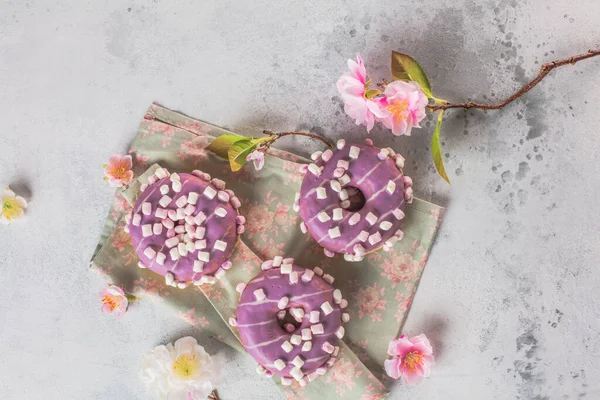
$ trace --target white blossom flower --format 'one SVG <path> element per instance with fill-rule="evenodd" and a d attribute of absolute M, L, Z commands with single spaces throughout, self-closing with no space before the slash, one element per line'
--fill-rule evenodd
<path fill-rule="evenodd" d="M 4 190 L 0 199 L 0 222 L 7 225 L 11 223 L 15 220 L 23 216 L 24 210 L 27 206 L 26 200 L 22 197 L 16 195 L 8 186 Z"/>

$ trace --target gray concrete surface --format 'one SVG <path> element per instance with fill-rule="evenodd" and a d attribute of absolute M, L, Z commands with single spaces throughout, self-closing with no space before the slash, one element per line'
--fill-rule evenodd
<path fill-rule="evenodd" d="M 270 382 L 256 377 L 251 360 L 187 328 L 182 321 L 149 303 L 136 306 L 121 323 L 100 313 L 96 295 L 103 283 L 86 269 L 113 192 L 103 181 L 101 165 L 112 152 L 125 151 L 145 110 L 152 101 L 249 135 L 263 130 L 310 129 L 331 138 L 363 139 L 364 131 L 344 116 L 334 84 L 349 57 L 360 51 L 375 79 L 388 77 L 389 52 L 394 49 L 411 54 L 422 63 L 439 98 L 499 100 L 535 74 L 542 62 L 600 46 L 599 1 L 545 0 L 360 1 L 54 1 L 0 0 L 0 181 L 24 193 L 31 202 L 25 221 L 0 230 L 0 399 L 152 399 L 136 376 L 141 355 L 156 345 L 192 333 L 213 352 L 226 354 L 228 381 L 219 388 L 223 399 L 278 399 L 282 397 Z M 596 399 L 600 397 L 600 276 L 598 271 L 600 214 L 599 143 L 600 58 L 556 71 L 531 93 L 500 112 L 449 112 L 443 129 L 445 161 L 454 186 L 448 187 L 432 170 L 428 147 L 432 122 L 409 138 L 395 138 L 380 128 L 370 134 L 377 144 L 391 144 L 408 158 L 408 173 L 415 178 L 417 195 L 449 207 L 405 327 L 409 334 L 426 333 L 433 339 L 438 361 L 431 378 L 415 388 L 393 386 L 391 399 Z M 280 145 L 304 153 L 317 149 L 318 144 L 291 139 Z"/>

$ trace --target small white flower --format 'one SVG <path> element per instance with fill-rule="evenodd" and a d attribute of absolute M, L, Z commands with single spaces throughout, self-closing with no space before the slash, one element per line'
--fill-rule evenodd
<path fill-rule="evenodd" d="M 6 187 L 3 192 L 2 196 L 0 200 L 0 222 L 4 224 L 9 224 L 23 216 L 24 210 L 27 206 L 26 200 L 22 197 L 17 195 L 8 187 Z"/>
<path fill-rule="evenodd" d="M 178 340 L 174 344 L 160 345 L 155 348 L 144 358 L 141 370 L 142 379 L 148 387 L 159 392 L 165 398 L 169 400 L 205 400 L 221 379 L 221 365 L 208 354 L 197 342 L 195 338 L 187 336 Z"/>

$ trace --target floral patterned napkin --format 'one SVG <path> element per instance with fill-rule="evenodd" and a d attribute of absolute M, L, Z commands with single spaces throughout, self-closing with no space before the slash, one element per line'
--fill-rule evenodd
<path fill-rule="evenodd" d="M 256 171 L 249 165 L 239 172 L 231 172 L 228 163 L 205 149 L 213 138 L 228 131 L 152 104 L 146 113 L 130 149 L 134 162 L 134 171 L 139 178 L 124 191 L 117 190 L 112 207 L 90 265 L 92 270 L 114 284 L 121 285 L 128 293 L 166 305 L 185 321 L 237 349 L 244 351 L 237 337 L 237 331 L 226 322 L 235 312 L 238 296 L 235 287 L 240 282 L 246 282 L 259 272 L 261 261 L 279 255 L 296 258 L 297 264 L 309 267 L 318 265 L 335 278 L 334 286 L 340 289 L 349 303 L 348 312 L 351 316 L 338 360 L 326 374 L 303 388 L 295 384 L 290 387 L 280 387 L 287 399 L 317 399 L 340 398 L 372 400 L 384 398 L 386 390 L 378 378 L 383 376 L 383 362 L 387 357 L 387 343 L 396 336 L 406 317 L 440 221 L 442 207 L 417 199 L 408 205 L 403 223 L 404 238 L 388 253 L 378 251 L 367 255 L 362 262 L 348 263 L 339 256 L 326 258 L 321 248 L 311 237 L 300 232 L 298 216 L 292 209 L 295 193 L 299 191 L 302 178 L 298 171 L 300 165 L 309 161 L 291 153 L 269 149 L 264 169 Z M 247 217 L 246 229 L 232 256 L 234 267 L 216 284 L 179 290 L 165 285 L 163 278 L 147 270 L 137 268 L 138 258 L 131 244 L 129 235 L 123 231 L 124 219 L 139 191 L 139 187 L 156 168 L 156 163 L 173 171 L 202 170 L 225 181 L 242 201 L 241 214 Z"/>

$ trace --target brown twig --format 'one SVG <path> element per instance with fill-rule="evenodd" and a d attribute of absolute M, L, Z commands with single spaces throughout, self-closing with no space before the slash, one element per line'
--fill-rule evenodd
<path fill-rule="evenodd" d="M 217 392 L 214 388 L 208 397 L 208 400 L 219 400 L 219 397 Z"/>
<path fill-rule="evenodd" d="M 454 104 L 450 103 L 444 104 L 431 104 L 426 107 L 431 111 L 444 110 L 452 108 L 460 108 L 467 109 L 476 108 L 484 110 L 497 110 L 502 108 L 528 92 L 547 76 L 553 69 L 569 64 L 574 64 L 579 61 L 596 56 L 600 56 L 600 50 L 590 50 L 586 53 L 567 58 L 550 62 L 543 65 L 538 75 L 532 80 L 518 91 L 500 103 L 494 104 L 485 104 L 473 102 L 460 103 Z"/>
<path fill-rule="evenodd" d="M 268 142 L 267 147 L 276 140 L 282 137 L 294 135 L 309 137 L 316 140 L 320 141 L 332 149 L 333 145 L 326 140 L 319 136 L 310 133 L 302 132 L 287 132 L 275 133 L 271 131 L 265 130 L 264 129 L 263 134 L 275 137 L 272 141 Z"/>

